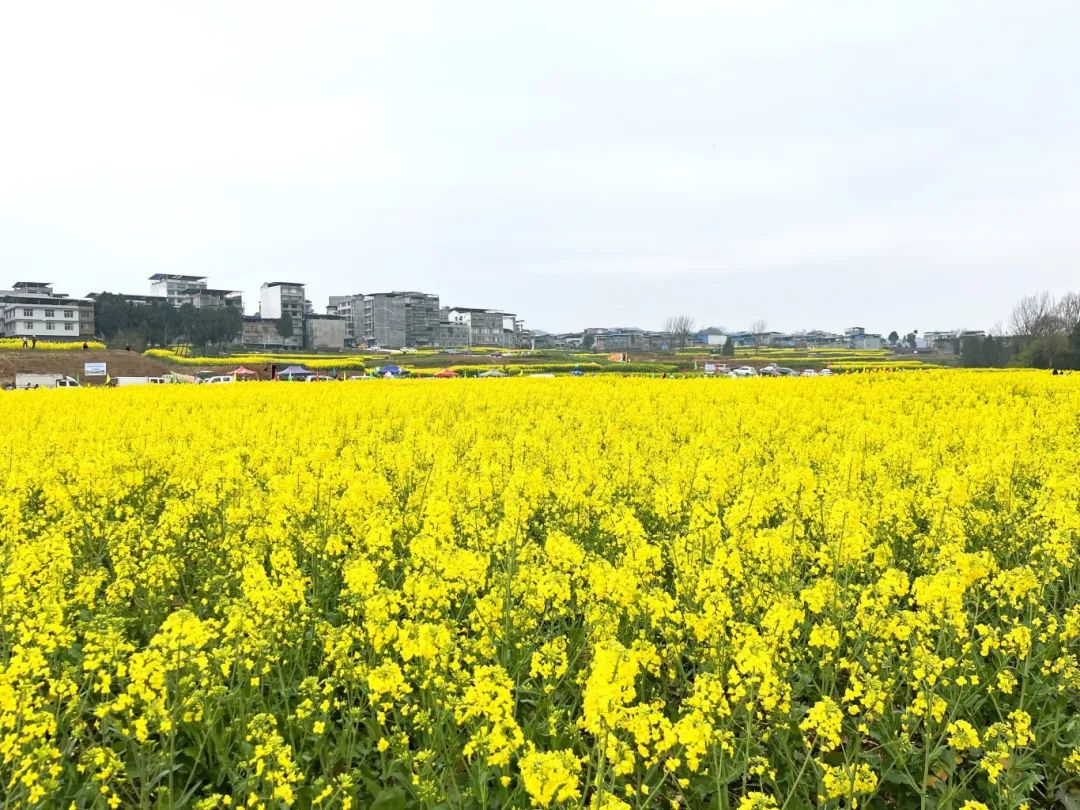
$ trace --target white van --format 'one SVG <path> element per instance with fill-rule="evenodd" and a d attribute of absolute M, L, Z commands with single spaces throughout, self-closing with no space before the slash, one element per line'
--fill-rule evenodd
<path fill-rule="evenodd" d="M 167 381 L 162 377 L 138 376 L 117 376 L 110 379 L 109 385 L 115 387 L 135 385 L 156 384 L 166 384 Z"/>
<path fill-rule="evenodd" d="M 218 375 L 206 379 L 202 382 L 209 384 L 224 383 L 235 383 L 235 377 L 228 375 Z"/>

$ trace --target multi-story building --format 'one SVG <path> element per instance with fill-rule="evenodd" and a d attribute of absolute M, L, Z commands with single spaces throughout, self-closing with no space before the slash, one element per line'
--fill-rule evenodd
<path fill-rule="evenodd" d="M 305 285 L 293 282 L 269 282 L 261 285 L 260 309 L 259 316 L 264 319 L 279 320 L 284 314 L 292 318 L 292 335 L 284 339 L 284 345 L 293 348 L 302 348 L 305 334 L 304 317 L 310 306 L 305 297 Z"/>
<path fill-rule="evenodd" d="M 179 294 L 179 306 L 188 303 L 199 309 L 223 309 L 227 307 L 234 307 L 243 312 L 243 306 L 242 293 L 223 289 L 211 289 L 204 286 L 188 288 Z"/>
<path fill-rule="evenodd" d="M 346 326 L 346 345 L 356 346 L 358 342 L 363 342 L 364 325 L 363 327 L 364 298 L 362 294 L 340 296 L 330 296 L 327 308 L 327 314 L 339 316 L 345 320 Z"/>
<path fill-rule="evenodd" d="M 436 345 L 440 347 L 464 347 L 469 345 L 469 329 L 467 325 L 459 322 L 444 320 L 440 320 L 437 330 L 436 341 Z"/>
<path fill-rule="evenodd" d="M 10 291 L 0 291 L 0 336 L 71 340 L 80 339 L 85 340 L 94 336 L 94 302 L 87 298 L 75 298 L 62 294 L 54 293 L 51 284 L 39 282 L 17 282 Z"/>
<path fill-rule="evenodd" d="M 450 307 L 443 310 L 443 321 L 464 325 L 468 330 L 468 346 L 486 346 L 512 348 L 517 345 L 518 322 L 513 314 L 496 310 L 461 307 Z"/>
<path fill-rule="evenodd" d="M 324 350 L 341 350 L 345 345 L 347 330 L 347 321 L 339 316 L 328 314 L 311 314 L 305 319 L 306 337 L 306 345 L 308 349 L 319 351 Z"/>
<path fill-rule="evenodd" d="M 435 346 L 439 332 L 440 316 L 439 296 L 413 291 L 396 291 L 364 295 L 360 336 L 366 345 L 388 348 Z"/>
<path fill-rule="evenodd" d="M 207 285 L 206 276 L 199 276 L 161 273 L 157 273 L 149 277 L 151 283 L 151 295 L 166 297 L 170 303 L 178 307 L 183 303 L 183 298 L 191 289 L 205 289 Z"/>
<path fill-rule="evenodd" d="M 256 316 L 244 316 L 240 341 L 243 346 L 251 348 L 257 347 L 266 349 L 270 348 L 279 349 L 285 347 L 285 340 L 279 333 L 277 319 L 267 319 Z"/>

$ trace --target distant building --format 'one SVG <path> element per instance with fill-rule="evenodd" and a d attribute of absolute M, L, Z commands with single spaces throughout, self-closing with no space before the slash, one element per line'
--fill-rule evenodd
<path fill-rule="evenodd" d="M 728 339 L 737 347 L 749 347 L 758 345 L 758 336 L 753 333 L 744 331 L 734 332 L 728 334 Z"/>
<path fill-rule="evenodd" d="M 327 308 L 327 314 L 339 316 L 345 320 L 346 326 L 346 346 L 358 346 L 358 341 L 362 342 L 363 332 L 363 301 L 364 297 L 361 293 L 356 295 L 330 296 Z"/>
<path fill-rule="evenodd" d="M 463 307 L 449 307 L 442 310 L 442 321 L 450 323 L 455 323 L 466 327 L 468 336 L 466 345 L 511 348 L 517 347 L 520 324 L 515 315 L 497 310 Z"/>
<path fill-rule="evenodd" d="M 306 347 L 315 351 L 331 350 L 335 351 L 340 350 L 345 346 L 347 331 L 347 323 L 344 318 L 334 315 L 311 314 L 307 316 L 305 321 L 306 335 Z"/>
<path fill-rule="evenodd" d="M 166 298 L 173 306 L 180 306 L 184 295 L 192 289 L 205 289 L 207 285 L 206 276 L 183 275 L 177 274 L 157 273 L 149 277 L 152 295 Z"/>
<path fill-rule="evenodd" d="M 709 328 L 701 331 L 695 334 L 690 337 L 690 343 L 696 345 L 715 347 L 722 347 L 727 341 L 727 337 L 723 332 L 718 329 Z"/>
<path fill-rule="evenodd" d="M 469 345 L 470 335 L 468 326 L 464 323 L 454 321 L 440 320 L 437 330 L 436 344 L 440 347 L 465 347 Z"/>
<path fill-rule="evenodd" d="M 286 348 L 285 340 L 281 336 L 277 327 L 278 323 L 277 319 L 268 319 L 257 316 L 244 316 L 240 341 L 243 346 L 251 348 L 276 349 Z"/>
<path fill-rule="evenodd" d="M 845 330 L 844 335 L 849 338 L 854 338 L 865 334 L 865 329 L 862 327 L 850 327 Z"/>
<path fill-rule="evenodd" d="M 16 282 L 11 290 L 0 290 L 0 336 L 64 340 L 85 340 L 93 337 L 95 332 L 94 311 L 94 301 L 88 298 L 76 298 L 54 293 L 51 284 L 42 282 Z"/>
<path fill-rule="evenodd" d="M 580 344 L 600 353 L 617 352 L 635 352 L 662 351 L 671 348 L 672 338 L 668 333 L 643 330 L 635 327 L 605 328 L 592 327 L 585 330 Z"/>
<path fill-rule="evenodd" d="M 963 341 L 968 338 L 977 337 L 981 338 L 986 336 L 985 330 L 973 330 L 953 329 L 955 330 L 933 331 L 924 332 L 916 337 L 916 349 L 923 351 L 932 351 L 943 354 L 955 354 L 961 352 Z"/>
<path fill-rule="evenodd" d="M 305 334 L 304 318 L 311 305 L 305 298 L 305 285 L 293 282 L 270 282 L 262 284 L 260 292 L 260 317 L 264 319 L 278 320 L 284 315 L 291 317 L 293 328 L 293 335 L 284 339 L 283 346 L 290 348 L 303 348 Z"/>
<path fill-rule="evenodd" d="M 840 347 L 845 346 L 847 339 L 845 336 L 833 333 L 815 329 L 795 335 L 794 348 L 817 348 Z"/>
<path fill-rule="evenodd" d="M 362 339 L 365 345 L 389 348 L 435 346 L 441 317 L 438 295 L 412 291 L 395 291 L 393 292 L 367 294 L 363 296 L 363 309 L 361 319 L 362 330 L 357 339 L 357 344 Z M 352 319 L 356 319 L 354 302 Z"/>
<path fill-rule="evenodd" d="M 235 291 L 220 289 L 210 289 L 203 286 L 188 288 L 179 294 L 179 306 L 190 302 L 195 308 L 208 310 L 217 309 L 223 309 L 227 307 L 234 307 L 243 312 L 242 293 Z"/>
<path fill-rule="evenodd" d="M 860 333 L 851 337 L 850 344 L 852 349 L 861 350 L 877 350 L 882 348 L 884 342 L 881 335 L 877 334 L 872 334 Z"/>

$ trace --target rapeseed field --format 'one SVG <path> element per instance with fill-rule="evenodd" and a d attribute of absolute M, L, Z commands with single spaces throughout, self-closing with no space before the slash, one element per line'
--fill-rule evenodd
<path fill-rule="evenodd" d="M 450 807 L 729 808 L 872 807 L 1001 808 L 1075 806 L 1080 788 L 1080 374 L 927 372 L 777 380 L 530 379 L 183 386 L 0 393 L 0 808 L 357 808 Z"/>

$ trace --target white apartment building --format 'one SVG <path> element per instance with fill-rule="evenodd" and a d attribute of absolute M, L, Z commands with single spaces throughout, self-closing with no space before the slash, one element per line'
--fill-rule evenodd
<path fill-rule="evenodd" d="M 72 297 L 54 293 L 51 284 L 40 282 L 17 282 L 11 290 L 0 291 L 0 336 L 63 340 L 85 340 L 94 337 L 94 304 L 92 300 Z"/>
<path fill-rule="evenodd" d="M 292 282 L 271 282 L 262 284 L 260 294 L 260 309 L 259 314 L 262 319 L 278 320 L 284 315 L 290 316 L 293 322 L 293 335 L 285 339 L 285 346 L 292 348 L 303 348 L 305 333 L 304 318 L 308 308 L 305 296 L 305 285 Z"/>
<path fill-rule="evenodd" d="M 186 296 L 192 291 L 207 288 L 206 276 L 199 276 L 161 273 L 157 273 L 149 277 L 151 284 L 151 295 L 166 297 L 171 305 L 178 307 L 184 302 Z"/>

